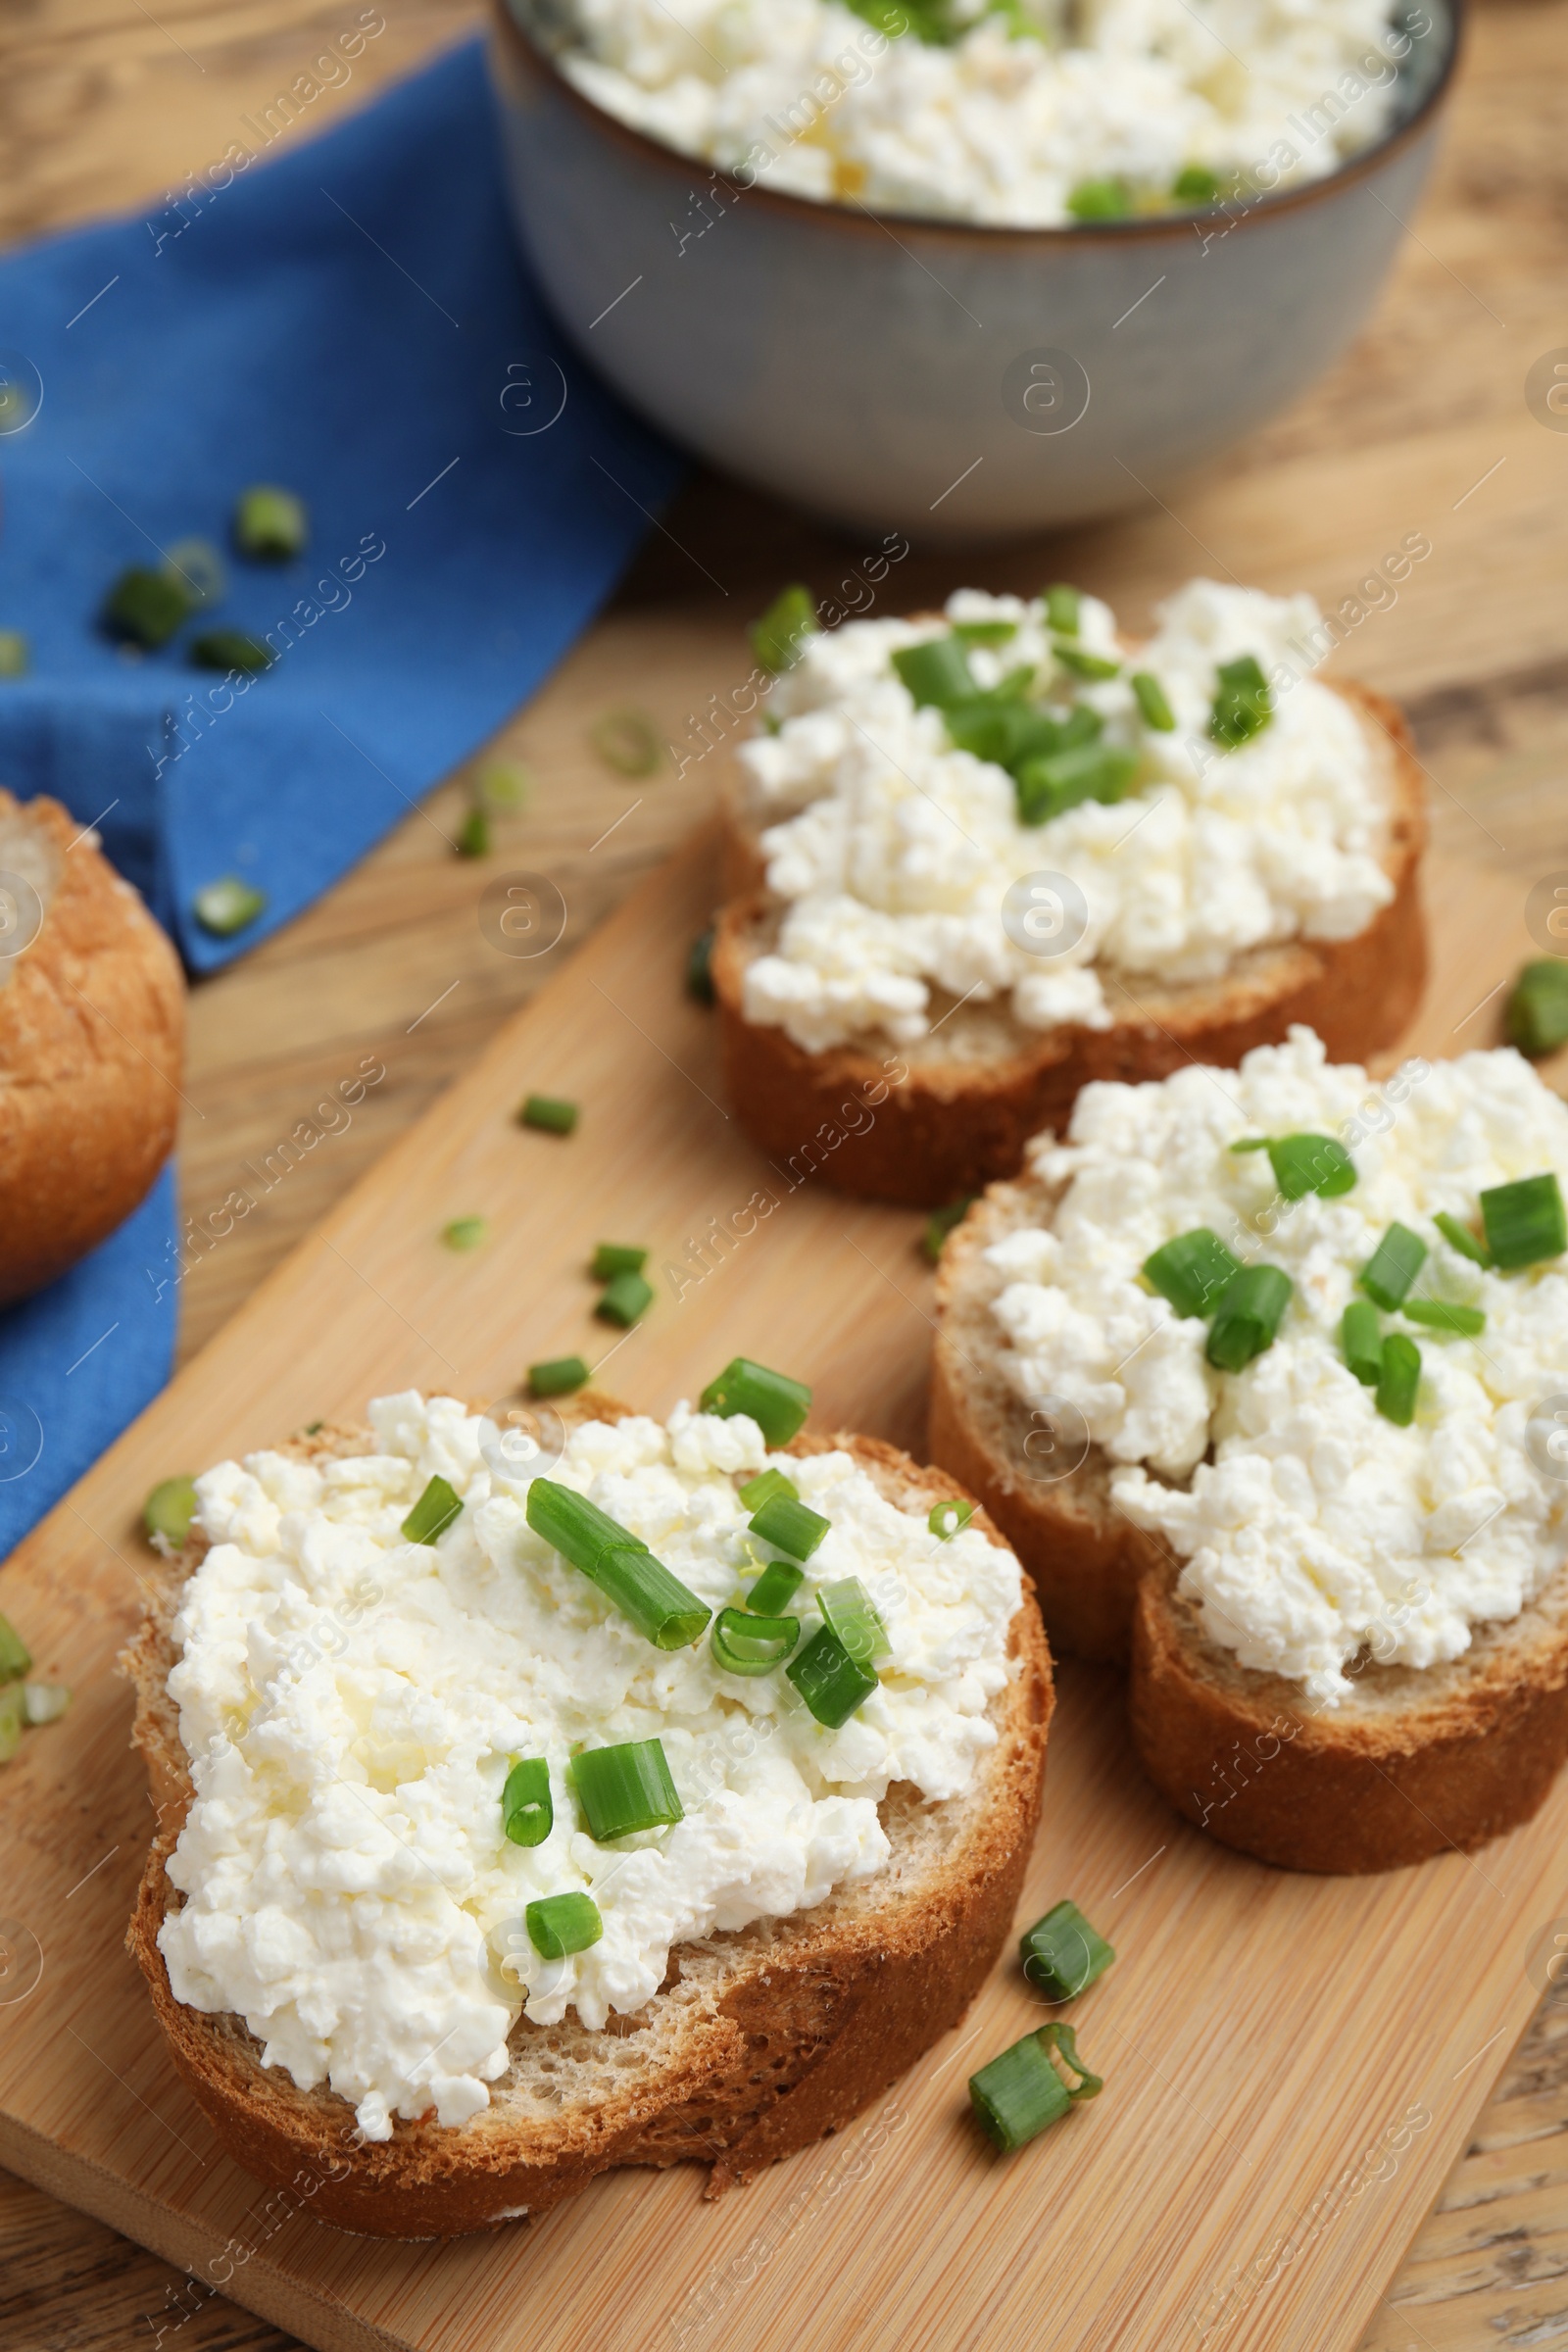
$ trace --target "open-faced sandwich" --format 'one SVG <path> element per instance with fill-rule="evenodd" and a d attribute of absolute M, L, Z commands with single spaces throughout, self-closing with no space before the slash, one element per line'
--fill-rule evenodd
<path fill-rule="evenodd" d="M 1130 1657 L 1133 1736 L 1147 1769 L 1174 1805 L 1227 1842 L 1281 1864 L 1329 1871 L 1378 1870 L 1485 1840 L 1533 1814 L 1568 1751 L 1568 1110 L 1512 1049 L 1406 1065 L 1380 1086 L 1301 1030 L 1229 1071 L 1194 1065 L 1159 1083 L 1086 1090 L 1063 1141 L 1040 1137 L 1022 1179 L 993 1187 L 946 1243 L 940 1275 L 930 1447 L 985 1503 L 1033 1575 L 1054 1642 L 1095 1658 Z"/>
<path fill-rule="evenodd" d="M 774 1157 L 788 1160 L 832 1129 L 831 1182 L 868 1196 L 936 1207 L 1017 1171 L 1029 1137 L 1064 1120 L 1085 1082 L 1158 1077 L 1195 1059 L 1223 1064 L 1308 1022 L 1339 1058 L 1361 1057 L 1396 1039 L 1418 1003 L 1426 961 L 1416 875 L 1425 830 L 1420 779 L 1398 712 L 1376 694 L 1312 675 L 1328 639 L 1309 597 L 1283 599 L 1197 580 L 1162 608 L 1153 639 L 1130 649 L 1105 604 L 1063 587 L 1032 601 L 960 590 L 942 615 L 852 621 L 829 633 L 773 623 L 781 674 L 730 803 L 729 888 L 711 957 L 726 1086 L 742 1122 Z"/>
<path fill-rule="evenodd" d="M 1015 1557 L 953 1484 L 875 1440 L 800 1436 L 808 1392 L 741 1360 L 664 1424 L 585 1394 L 530 1438 L 446 1399 L 404 1394 L 371 1404 L 369 1430 L 325 1429 L 205 1474 L 192 1532 L 129 1657 L 160 1822 L 129 1937 L 180 2071 L 235 2159 L 271 2181 L 312 2174 L 316 2212 L 352 2229 L 400 2236 L 449 2235 L 546 2209 L 611 2166 L 707 2162 L 719 2187 L 845 2124 L 956 2022 L 1007 1936 L 1038 1814 L 1052 1688 L 1049 1652 Z"/>

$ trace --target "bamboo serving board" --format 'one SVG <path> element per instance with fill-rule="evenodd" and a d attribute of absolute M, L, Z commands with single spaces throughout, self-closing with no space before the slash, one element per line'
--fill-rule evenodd
<path fill-rule="evenodd" d="M 644 886 L 278 1272 L 21 1549 L 0 1581 L 0 1603 L 77 1699 L 63 1725 L 28 1737 L 0 1792 L 9 1837 L 0 1902 L 0 2127 L 7 2165 L 181 2265 L 191 2284 L 147 2321 L 158 2345 L 213 2293 L 234 2298 L 325 2352 L 626 2352 L 972 2345 L 1351 2352 L 1537 1997 L 1568 1895 L 1568 1783 L 1534 1823 L 1502 1843 L 1374 1881 L 1295 1878 L 1236 1858 L 1169 1815 L 1130 1761 L 1115 1679 L 1067 1665 L 1051 1744 L 1046 1813 L 1019 1919 L 1069 1892 L 1118 1947 L 1118 1965 L 1073 2011 L 1104 2094 L 1012 2160 L 994 2157 L 967 2118 L 966 2075 L 1045 2015 L 1007 1957 L 961 2025 L 852 2130 L 711 2205 L 697 2168 L 612 2175 L 542 2221 L 457 2243 L 402 2245 L 347 2236 L 312 2220 L 310 2183 L 270 2193 L 226 2161 L 172 2070 L 122 1940 L 152 1820 L 114 1656 L 133 1623 L 144 1562 L 136 1511 L 149 1486 L 409 1385 L 498 1400 L 530 1358 L 606 1352 L 599 1385 L 661 1412 L 744 1349 L 814 1383 L 817 1425 L 860 1428 L 920 1449 L 930 1293 L 913 1216 L 785 1184 L 735 1130 L 720 1102 L 711 1019 L 681 993 L 683 951 L 712 904 L 711 845 L 701 840 Z M 1462 823 L 1428 870 L 1437 928 L 1457 938 L 1410 1044 L 1431 1054 L 1491 1041 L 1485 995 L 1524 951 L 1519 885 Z M 662 1293 L 643 1325 L 620 1341 L 588 1318 L 587 1253 L 605 1236 L 649 1243 Z M 511 1114 L 529 1090 L 575 1096 L 584 1111 L 571 1140 L 520 1131 Z M 1557 779 L 1531 771 L 1510 789 L 1540 852 Z M 464 1258 L 440 1246 L 441 1225 L 467 1212 L 492 1219 L 489 1246 Z M 762 1188 L 779 1205 L 732 1248 L 698 1252 Z"/>

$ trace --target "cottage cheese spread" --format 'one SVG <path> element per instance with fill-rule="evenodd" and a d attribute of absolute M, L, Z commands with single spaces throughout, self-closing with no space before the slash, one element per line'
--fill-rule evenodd
<path fill-rule="evenodd" d="M 1005 996 L 1018 1022 L 1040 1030 L 1070 1021 L 1107 1027 L 1113 1013 L 1099 966 L 1171 982 L 1216 979 L 1242 951 L 1294 938 L 1346 939 L 1361 931 L 1394 891 L 1378 856 L 1387 832 L 1387 784 L 1360 723 L 1346 700 L 1310 676 L 1324 633 L 1315 603 L 1195 580 L 1157 612 L 1158 631 L 1136 660 L 1161 683 L 1178 725 L 1169 733 L 1145 726 L 1126 675 L 1085 685 L 1059 666 L 1040 603 L 963 589 L 949 599 L 948 620 L 1016 622 L 1011 641 L 969 654 L 975 679 L 990 687 L 1022 663 L 1035 664 L 1049 696 L 1077 699 L 1104 719 L 1103 743 L 1139 752 L 1140 774 L 1119 802 L 1088 801 L 1038 826 L 1019 822 L 1014 782 L 1002 767 L 952 746 L 940 710 L 916 706 L 890 662 L 895 650 L 945 632 L 939 622 L 869 618 L 810 637 L 771 699 L 779 730 L 743 745 L 748 818 L 762 830 L 769 888 L 789 903 L 776 951 L 753 961 L 745 979 L 744 1015 L 816 1052 L 877 1028 L 907 1044 L 929 1030 L 931 986 L 975 1002 Z M 1003 922 L 1008 885 L 1041 870 L 1068 876 L 1088 902 L 1087 929 L 1065 952 L 1043 957 L 1016 946 Z M 1218 664 L 1251 654 L 1271 681 L 1275 714 L 1250 742 L 1223 751 L 1208 736 Z M 1075 647 L 1108 658 L 1121 656 L 1110 608 L 1084 596 Z"/>
<path fill-rule="evenodd" d="M 892 39 L 836 0 L 575 0 L 569 15 L 577 42 L 561 60 L 572 81 L 599 106 L 653 137 L 753 182 L 822 202 L 858 202 L 877 210 L 1025 227 L 1059 226 L 1070 221 L 1069 200 L 1085 182 L 1119 181 L 1133 211 L 1166 209 L 1179 173 L 1194 166 L 1263 191 L 1323 176 L 1389 124 L 1396 59 L 1409 53 L 1409 36 L 1391 34 L 1388 0 L 1199 0 L 1029 1 L 988 14 L 983 0 L 952 0 L 953 44 L 931 44 L 908 30 Z M 707 216 L 694 212 L 685 229 L 701 235 Z"/>
<path fill-rule="evenodd" d="M 1111 1499 L 1134 1525 L 1160 1535 L 1186 1563 L 1180 1587 L 1199 1600 L 1207 1637 L 1248 1665 L 1298 1680 L 1330 1706 L 1352 1687 L 1344 1669 L 1366 1646 L 1378 1661 L 1421 1668 L 1463 1653 L 1476 1624 L 1513 1617 L 1562 1563 L 1568 1543 L 1568 1482 L 1544 1475 L 1525 1440 L 1534 1405 L 1568 1387 L 1568 1260 L 1506 1274 L 1482 1270 L 1439 1235 L 1432 1217 L 1444 1210 L 1474 1227 L 1481 1190 L 1552 1170 L 1568 1188 L 1568 1110 L 1511 1049 L 1407 1067 L 1380 1090 L 1355 1065 L 1328 1066 L 1320 1041 L 1298 1028 L 1284 1047 L 1256 1049 L 1236 1071 L 1191 1067 L 1158 1084 L 1093 1084 L 1080 1095 L 1065 1144 L 1038 1151 L 1036 1171 L 1065 1188 L 1049 1231 L 1019 1230 L 987 1253 L 1007 1282 L 994 1305 L 1006 1374 L 1027 1402 L 1069 1398 L 1112 1463 Z M 1383 1318 L 1418 1341 L 1423 1372 L 1414 1424 L 1396 1427 L 1343 1361 L 1339 1323 L 1361 1269 L 1394 1220 L 1412 1228 L 1431 1249 L 1413 1293 L 1483 1308 L 1486 1330 L 1472 1341 Z M 1217 1373 L 1204 1360 L 1205 1322 L 1182 1317 L 1138 1281 L 1142 1262 L 1166 1241 L 1205 1224 L 1246 1262 L 1275 1263 L 1291 1275 L 1294 1295 L 1274 1344 L 1238 1375 Z M 1280 1200 L 1266 1152 L 1231 1153 L 1235 1139 L 1297 1132 L 1336 1135 L 1350 1148 L 1358 1182 L 1341 1197 Z"/>
<path fill-rule="evenodd" d="M 395 2114 L 458 2125 L 486 2106 L 519 2010 L 547 2025 L 572 2007 L 590 2030 L 650 2000 L 681 1941 L 819 1904 L 837 1885 L 876 1874 L 889 1856 L 876 1806 L 894 1781 L 910 1781 L 931 1800 L 961 1792 L 996 1735 L 985 1709 L 1007 1680 L 1006 1636 L 1022 1591 L 1016 1560 L 971 1529 L 945 1543 L 888 1503 L 846 1453 L 786 1462 L 804 1500 L 832 1520 L 800 1594 L 803 1644 L 821 1620 L 809 1597 L 818 1581 L 858 1574 L 873 1592 L 893 1647 L 878 1690 L 837 1733 L 817 1725 L 781 1673 L 742 1681 L 718 1670 L 707 1641 L 676 1654 L 658 1651 L 525 1525 L 526 1476 L 512 1474 L 491 1423 L 412 1392 L 370 1405 L 376 1451 L 308 1466 L 270 1451 L 219 1465 L 196 1483 L 211 1547 L 185 1591 L 175 1628 L 183 1652 L 170 1679 L 197 1794 L 169 1870 L 187 1899 L 159 1934 L 175 1997 L 207 2012 L 237 2012 L 302 2089 L 329 2081 L 370 2140 L 389 2137 Z M 553 1472 L 641 1537 L 712 1608 L 740 1601 L 745 1513 L 731 1478 L 769 1460 L 756 1424 L 677 1408 L 666 1427 L 645 1418 L 578 1430 Z M 579 1826 L 565 1771 L 574 1745 L 661 1738 L 686 1815 L 675 1827 L 598 1846 Z M 605 1923 L 602 1940 L 564 1961 L 542 1960 L 523 1932 L 529 1900 L 586 1889 Z M 527 1849 L 504 1838 L 500 1797 L 511 1760 L 542 1754 L 549 1758 L 556 1818 L 547 1841 Z M 399 1525 L 432 1474 L 448 1478 L 466 1507 L 435 1547 L 405 1543 Z"/>

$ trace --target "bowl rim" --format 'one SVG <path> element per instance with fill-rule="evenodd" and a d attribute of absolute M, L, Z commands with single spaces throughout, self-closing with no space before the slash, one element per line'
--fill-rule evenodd
<path fill-rule="evenodd" d="M 1358 183 L 1428 132 L 1450 91 L 1467 35 L 1469 0 L 1440 0 L 1450 22 L 1447 54 L 1431 87 L 1408 118 L 1327 174 L 1292 187 L 1258 194 L 1244 210 L 1226 217 L 1222 205 L 1210 212 L 1046 227 L 956 220 L 945 217 L 877 212 L 837 201 L 823 202 L 749 182 L 629 125 L 576 89 L 553 56 L 522 24 L 509 0 L 491 0 L 496 39 L 513 44 L 526 65 L 541 73 L 582 121 L 643 161 L 688 182 L 695 169 L 735 204 L 748 197 L 768 213 L 825 231 L 896 235 L 892 226 L 926 239 L 977 249 L 1004 244 L 1069 251 L 1183 238 L 1205 221 L 1227 220 L 1217 236 L 1322 202 Z"/>

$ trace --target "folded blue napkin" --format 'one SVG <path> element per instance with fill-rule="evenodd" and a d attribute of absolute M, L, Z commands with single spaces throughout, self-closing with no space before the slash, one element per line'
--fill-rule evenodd
<path fill-rule="evenodd" d="M 0 784 L 62 801 L 142 891 L 198 973 L 247 949 L 312 902 L 538 685 L 596 611 L 679 475 L 680 462 L 604 390 L 560 341 L 517 257 L 505 212 L 498 144 L 479 44 L 467 44 L 321 138 L 265 116 L 151 216 L 63 236 L 0 263 L 0 627 L 29 638 L 30 672 L 0 680 Z M 168 1378 L 174 1317 L 145 1275 L 137 1305 L 118 1288 L 132 1255 L 168 1270 L 173 1201 L 167 1182 L 132 1223 L 48 1294 L 0 1319 L 0 1378 L 45 1427 L 36 1467 L 7 1483 L 0 1428 L 0 1540 L 10 1544 L 66 1484 Z M 115 578 L 192 535 L 224 549 L 229 592 L 162 651 L 131 657 L 107 640 L 97 620 Z M 286 565 L 245 563 L 226 544 L 235 495 L 252 482 L 275 482 L 303 496 L 313 520 L 308 555 Z M 270 640 L 276 666 L 247 682 L 191 666 L 189 639 L 219 625 Z M 266 893 L 266 911 L 234 937 L 213 938 L 192 917 L 194 894 L 230 874 Z M 119 1330 L 65 1387 L 52 1387 L 56 1357 L 71 1362 L 83 1299 Z"/>

